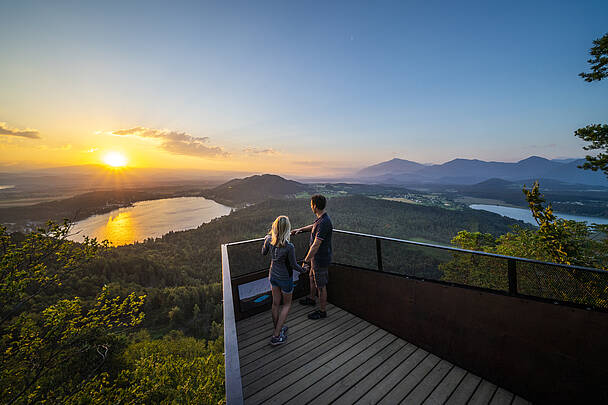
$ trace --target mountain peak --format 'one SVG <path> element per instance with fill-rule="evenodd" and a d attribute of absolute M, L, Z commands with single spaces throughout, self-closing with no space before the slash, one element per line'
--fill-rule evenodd
<path fill-rule="evenodd" d="M 522 163 L 543 162 L 550 162 L 550 160 L 545 158 L 534 155 L 519 161 L 516 163 Z"/>
<path fill-rule="evenodd" d="M 208 191 L 208 196 L 212 198 L 220 199 L 224 201 L 241 202 L 254 202 L 261 201 L 267 198 L 280 198 L 296 194 L 300 192 L 308 190 L 308 186 L 292 180 L 288 180 L 280 176 L 271 174 L 263 174 L 261 175 L 255 175 L 243 178 L 233 179 Z"/>
<path fill-rule="evenodd" d="M 390 160 L 383 162 L 361 169 L 357 174 L 360 176 L 368 177 L 379 176 L 391 173 L 412 173 L 426 167 L 420 163 L 398 158 L 394 158 Z"/>

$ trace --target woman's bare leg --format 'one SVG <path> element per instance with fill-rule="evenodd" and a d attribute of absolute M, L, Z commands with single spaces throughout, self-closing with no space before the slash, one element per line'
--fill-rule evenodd
<path fill-rule="evenodd" d="M 279 311 L 281 300 L 281 292 L 282 294 L 280 287 L 279 287 L 272 285 L 272 312 L 273 324 L 273 328 L 276 329 L 277 324 L 279 317 Z M 278 334 L 273 335 L 278 337 Z"/>
<path fill-rule="evenodd" d="M 292 293 L 286 293 L 282 292 L 283 301 L 283 305 L 280 310 L 277 323 L 276 323 L 274 332 L 274 336 L 279 336 L 279 335 L 288 315 L 291 306 L 292 300 Z"/>

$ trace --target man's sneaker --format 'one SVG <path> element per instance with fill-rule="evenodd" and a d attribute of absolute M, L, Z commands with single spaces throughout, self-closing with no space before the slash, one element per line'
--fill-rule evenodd
<path fill-rule="evenodd" d="M 281 333 L 277 338 L 277 336 L 273 336 L 270 341 L 271 346 L 275 346 L 283 344 L 286 342 L 287 337 L 285 334 Z"/>
<path fill-rule="evenodd" d="M 305 298 L 299 300 L 299 303 L 302 305 L 308 305 L 313 306 L 316 304 L 315 300 L 314 300 L 309 297 L 305 297 Z"/>
<path fill-rule="evenodd" d="M 284 325 L 281 329 L 281 334 L 286 336 L 288 329 L 289 329 L 287 325 Z"/>
<path fill-rule="evenodd" d="M 308 318 L 314 320 L 325 318 L 327 317 L 327 313 L 326 311 L 322 311 L 318 310 L 308 314 Z"/>

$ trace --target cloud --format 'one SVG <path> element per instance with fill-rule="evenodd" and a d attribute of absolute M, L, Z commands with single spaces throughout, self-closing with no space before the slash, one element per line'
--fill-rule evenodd
<path fill-rule="evenodd" d="M 4 135 L 20 137 L 34 139 L 40 139 L 39 131 L 32 129 L 28 129 L 22 130 L 9 128 L 5 122 L 0 122 L 0 135 Z"/>
<path fill-rule="evenodd" d="M 99 149 L 97 148 L 90 148 L 90 149 L 82 151 L 82 152 L 87 153 L 93 153 L 97 151 Z"/>
<path fill-rule="evenodd" d="M 160 148 L 174 154 L 202 157 L 229 156 L 224 150 L 220 147 L 208 146 L 209 137 L 195 137 L 184 132 L 180 132 L 167 130 L 162 130 L 143 127 L 133 127 L 135 128 L 112 131 L 111 134 L 117 136 L 135 136 L 143 138 L 152 138 L 161 140 Z"/>
<path fill-rule="evenodd" d="M 264 155 L 273 156 L 280 155 L 280 152 L 271 148 L 263 149 L 261 149 L 253 147 L 248 147 L 243 149 L 243 152 L 254 155 Z"/>

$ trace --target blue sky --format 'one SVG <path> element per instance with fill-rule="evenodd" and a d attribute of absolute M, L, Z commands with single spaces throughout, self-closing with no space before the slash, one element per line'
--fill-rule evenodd
<path fill-rule="evenodd" d="M 227 151 L 222 156 L 167 156 L 162 165 L 206 166 L 217 169 L 237 169 L 237 161 L 255 169 L 306 173 L 312 167 L 339 171 L 397 157 L 418 161 L 440 163 L 457 157 L 515 161 L 534 154 L 551 158 L 583 156 L 582 143 L 573 136 L 573 130 L 589 123 L 605 122 L 608 115 L 608 83 L 586 83 L 576 75 L 587 68 L 588 51 L 593 40 L 608 32 L 608 1 L 535 2 L 454 2 L 450 1 L 388 2 L 51 2 L 0 2 L 0 89 L 0 120 L 15 128 L 33 128 L 41 132 L 41 140 L 2 139 L 1 159 L 8 162 L 18 148 L 67 148 L 72 151 L 107 146 L 110 132 L 137 127 L 184 132 L 195 138 L 207 137 L 207 145 Z M 119 146 L 130 151 L 143 141 L 139 154 L 162 152 L 149 139 L 138 139 Z M 67 154 L 57 154 L 57 165 L 72 163 Z"/>

